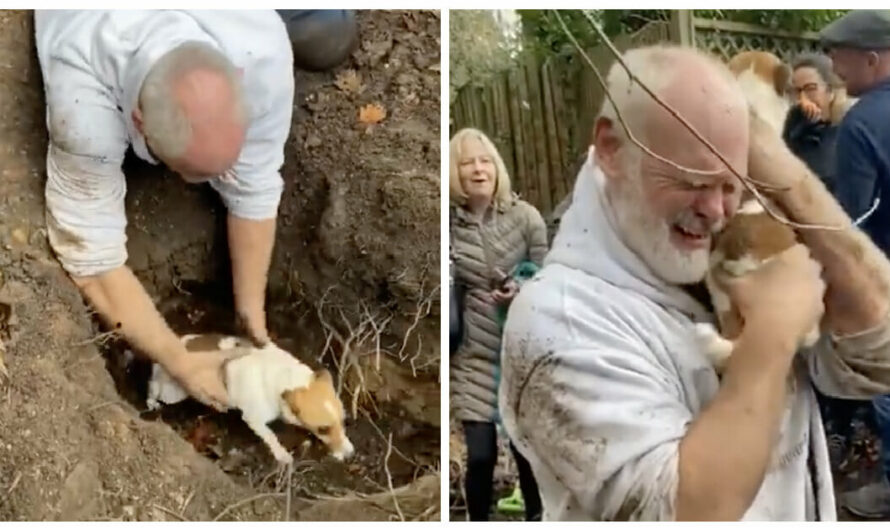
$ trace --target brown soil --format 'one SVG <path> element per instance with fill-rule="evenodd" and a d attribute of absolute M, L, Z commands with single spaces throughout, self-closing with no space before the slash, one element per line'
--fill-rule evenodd
<path fill-rule="evenodd" d="M 307 363 L 338 369 L 341 358 L 350 366 L 344 378 L 350 390 L 360 387 L 358 406 L 346 429 L 357 448 L 357 458 L 342 464 L 325 456 L 323 448 L 301 431 L 281 425 L 272 426 L 298 459 L 289 481 L 276 473 L 272 457 L 235 413 L 217 414 L 195 403 L 185 403 L 153 413 L 144 412 L 145 364 L 130 360 L 121 342 L 97 340 L 98 327 L 76 290 L 52 257 L 43 230 L 43 191 L 46 138 L 41 80 L 33 43 L 33 24 L 30 12 L 1 11 L 0 16 L 0 200 L 0 333 L 6 345 L 5 361 L 10 378 L 0 381 L 0 520 L 192 520 L 365 519 L 439 519 L 438 466 L 439 250 L 439 20 L 437 12 L 362 12 L 359 18 L 361 44 L 350 60 L 332 73 L 297 75 L 295 122 L 283 172 L 286 183 L 270 285 L 269 320 L 272 337 Z M 159 169 L 132 160 L 127 162 L 130 264 L 177 332 L 233 331 L 221 203 L 209 189 L 187 185 Z M 327 351 L 321 318 L 344 339 L 362 326 L 361 315 L 375 315 L 374 326 L 389 322 L 381 331 L 379 349 L 372 333 L 348 348 L 334 340 Z M 386 119 L 371 127 L 358 124 L 359 106 L 375 102 L 386 108 Z M 336 87 L 335 78 L 349 68 L 358 72 L 363 90 L 357 95 Z"/>

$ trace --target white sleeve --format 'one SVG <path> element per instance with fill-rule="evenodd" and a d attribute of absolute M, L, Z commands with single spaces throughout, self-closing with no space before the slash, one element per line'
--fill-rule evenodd
<path fill-rule="evenodd" d="M 283 189 L 283 182 L 280 171 L 284 161 L 284 148 L 290 132 L 292 112 L 294 101 L 294 81 L 292 61 L 288 52 L 278 63 L 278 68 L 267 65 L 264 72 L 271 72 L 268 78 L 262 79 L 264 90 L 271 90 L 268 106 L 252 117 L 243 148 L 235 168 L 236 178 L 231 182 L 215 179 L 210 184 L 220 195 L 229 212 L 240 218 L 258 220 L 275 218 Z M 251 95 L 248 90 L 246 96 L 250 104 Z"/>
<path fill-rule="evenodd" d="M 49 241 L 64 269 L 75 277 L 100 274 L 124 264 L 127 260 L 125 204 L 126 184 L 121 167 L 128 142 L 128 134 L 121 114 L 106 88 L 88 73 L 54 57 L 48 57 L 44 66 L 49 142 L 47 157 L 46 220 Z"/>
<path fill-rule="evenodd" d="M 506 331 L 504 347 L 505 399 L 501 407 L 513 407 L 504 413 L 515 422 L 517 445 L 532 453 L 551 477 L 568 490 L 583 512 L 579 517 L 592 520 L 674 520 L 678 480 L 679 444 L 693 418 L 692 412 L 683 400 L 677 376 L 662 364 L 645 344 L 628 331 L 621 313 L 605 308 L 599 313 L 550 310 L 526 296 L 527 303 L 511 308 L 510 320 L 516 319 L 516 332 Z"/>

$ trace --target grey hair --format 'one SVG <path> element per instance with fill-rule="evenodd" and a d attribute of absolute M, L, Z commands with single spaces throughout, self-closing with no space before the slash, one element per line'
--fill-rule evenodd
<path fill-rule="evenodd" d="M 184 111 L 172 94 L 175 81 L 183 75 L 196 70 L 208 70 L 221 74 L 232 88 L 236 103 L 236 118 L 241 122 L 245 121 L 247 115 L 242 93 L 239 75 L 235 66 L 226 56 L 208 44 L 193 41 L 181 44 L 160 57 L 150 69 L 143 82 L 139 95 L 139 107 L 142 113 L 143 133 L 154 154 L 163 161 L 178 158 L 183 154 L 190 142 L 192 133 L 191 125 Z"/>
<path fill-rule="evenodd" d="M 844 115 L 851 105 L 848 99 L 844 82 L 834 73 L 832 59 L 828 56 L 824 54 L 812 52 L 797 55 L 792 62 L 792 71 L 806 67 L 813 68 L 828 87 L 830 92 L 833 96 L 829 110 L 829 121 L 834 124 L 839 124 Z"/>
<path fill-rule="evenodd" d="M 684 56 L 697 58 L 712 66 L 716 75 L 734 87 L 736 82 L 732 74 L 724 64 L 711 55 L 685 47 L 665 45 L 655 45 L 628 50 L 623 56 L 623 60 L 634 74 L 657 95 L 677 77 L 677 59 Z M 607 85 L 629 129 L 638 140 L 645 141 L 645 120 L 657 103 L 641 88 L 640 84 L 631 80 L 626 70 L 616 61 L 610 69 L 607 78 Z M 619 123 L 615 106 L 605 98 L 598 117 L 609 119 L 614 125 L 616 135 L 623 142 L 629 140 L 626 132 Z"/>

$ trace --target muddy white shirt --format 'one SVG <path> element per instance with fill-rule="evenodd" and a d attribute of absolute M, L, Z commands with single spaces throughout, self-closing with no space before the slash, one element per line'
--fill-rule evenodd
<path fill-rule="evenodd" d="M 243 89 L 249 110 L 250 121 L 242 151 L 234 169 L 238 177 L 232 182 L 215 179 L 210 182 L 232 214 L 245 219 L 268 219 L 276 216 L 283 185 L 279 171 L 284 161 L 284 145 L 290 131 L 294 89 L 292 49 L 283 23 L 275 11 L 38 11 L 35 15 L 36 41 L 46 94 L 49 140 L 46 189 L 47 225 L 50 241 L 64 268 L 73 275 L 94 275 L 122 265 L 127 260 L 124 201 L 126 184 L 121 165 L 129 144 L 140 159 L 156 164 L 131 118 L 145 76 L 159 57 L 186 41 L 207 43 L 226 55 L 243 73 Z"/>
<path fill-rule="evenodd" d="M 592 150 L 576 181 L 573 198 L 541 272 L 523 288 L 510 307 L 503 340 L 500 410 L 507 433 L 530 463 L 540 488 L 545 520 L 674 520 L 679 444 L 690 424 L 718 393 L 720 381 L 694 339 L 693 323 L 714 320 L 705 308 L 683 290 L 658 280 L 635 254 L 624 245 L 615 231 L 613 216 L 603 194 L 603 174 L 594 166 Z M 890 326 L 885 324 L 855 337 L 839 339 L 824 336 L 812 350 L 798 353 L 779 437 L 764 481 L 744 520 L 834 520 L 836 515 L 825 435 L 811 381 L 827 394 L 844 397 L 864 397 L 889 391 Z M 866 376 L 868 369 L 884 378 L 882 383 Z M 725 447 L 727 454 L 745 447 Z"/>

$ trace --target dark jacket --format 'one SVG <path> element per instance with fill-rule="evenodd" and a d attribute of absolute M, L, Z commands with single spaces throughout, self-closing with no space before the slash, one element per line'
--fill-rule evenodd
<path fill-rule="evenodd" d="M 836 175 L 836 143 L 839 126 L 824 121 L 812 122 L 806 117 L 799 106 L 794 106 L 788 114 L 784 127 L 783 138 L 792 152 L 806 163 L 809 168 L 819 177 L 831 192 L 835 193 Z"/>
<path fill-rule="evenodd" d="M 835 194 L 839 202 L 854 220 L 864 215 L 880 199 L 877 208 L 860 226 L 886 254 L 890 255 L 890 80 L 886 80 L 862 96 L 847 113 L 839 127 L 837 142 L 837 178 Z"/>

